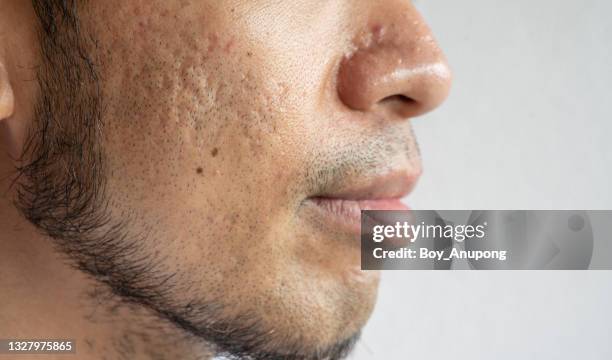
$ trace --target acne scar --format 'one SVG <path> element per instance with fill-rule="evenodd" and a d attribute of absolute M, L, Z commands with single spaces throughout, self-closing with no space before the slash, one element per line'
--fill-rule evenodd
<path fill-rule="evenodd" d="M 196 170 L 197 175 L 198 174 L 202 174 L 203 173 L 203 169 L 202 167 L 198 167 Z"/>
<path fill-rule="evenodd" d="M 217 46 L 218 44 L 218 37 L 217 35 L 213 33 L 208 37 L 209 43 L 208 48 L 208 52 L 213 52 Z"/>
<path fill-rule="evenodd" d="M 379 24 L 377 24 L 372 27 L 372 33 L 375 39 L 380 39 L 384 34 L 385 30 L 383 26 Z"/>
<path fill-rule="evenodd" d="M 214 158 L 215 157 L 217 156 L 219 151 L 218 148 L 214 148 L 211 152 L 211 154 Z"/>
<path fill-rule="evenodd" d="M 234 45 L 234 40 L 232 37 L 227 43 L 224 48 L 224 52 L 226 53 L 230 53 L 231 52 Z"/>

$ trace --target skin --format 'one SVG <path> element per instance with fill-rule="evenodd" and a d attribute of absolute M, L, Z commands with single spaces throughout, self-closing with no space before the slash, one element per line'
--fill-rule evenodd
<path fill-rule="evenodd" d="M 59 38 L 69 51 L 62 53 L 45 41 L 32 4 L 21 0 L 0 0 L 0 132 L 1 136 L 0 261 L 0 338 L 76 338 L 79 359 L 205 359 L 220 350 L 260 358 L 339 358 L 367 320 L 374 306 L 379 273 L 360 271 L 359 247 L 354 235 L 327 218 L 309 199 L 347 188 L 360 188 L 372 179 L 396 171 L 416 179 L 422 166 L 409 120 L 440 105 L 449 91 L 450 75 L 446 62 L 422 18 L 408 1 L 318 1 L 225 0 L 220 7 L 217 1 L 90 1 L 79 5 L 79 53 L 68 35 Z"/>

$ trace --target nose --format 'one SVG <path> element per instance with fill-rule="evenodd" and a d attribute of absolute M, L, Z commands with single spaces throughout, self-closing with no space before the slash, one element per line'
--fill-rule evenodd
<path fill-rule="evenodd" d="M 414 117 L 425 113 L 439 106 L 448 96 L 451 83 L 451 72 L 444 56 L 429 29 L 416 9 L 408 1 L 392 1 L 396 6 L 388 6 L 384 9 L 377 9 L 364 28 L 359 30 L 354 42 L 354 50 L 345 56 L 340 65 L 337 82 L 338 94 L 343 103 L 351 109 L 361 111 L 384 111 L 402 118 Z"/>

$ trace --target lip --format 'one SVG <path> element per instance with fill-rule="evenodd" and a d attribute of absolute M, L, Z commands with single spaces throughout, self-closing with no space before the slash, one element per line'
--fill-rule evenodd
<path fill-rule="evenodd" d="M 354 234 L 361 234 L 361 210 L 411 210 L 408 206 L 401 202 L 401 198 L 405 197 L 411 192 L 419 178 L 421 172 L 413 172 L 405 170 L 390 172 L 384 175 L 360 179 L 354 183 L 348 184 L 335 190 L 326 191 L 306 199 L 306 202 L 316 207 L 326 217 L 327 221 L 331 221 L 336 227 L 340 227 Z"/>

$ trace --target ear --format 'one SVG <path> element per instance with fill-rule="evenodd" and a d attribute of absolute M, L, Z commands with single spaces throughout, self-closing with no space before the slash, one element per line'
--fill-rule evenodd
<path fill-rule="evenodd" d="M 0 58 L 0 122 L 3 122 L 7 119 L 13 115 L 15 103 L 13 89 L 10 81 L 8 72 L 2 58 Z"/>
<path fill-rule="evenodd" d="M 0 53 L 0 152 L 1 150 L 0 156 L 7 154 L 14 159 L 18 158 L 20 150 L 18 142 L 16 138 L 14 122 L 15 100 L 14 90 L 9 77 L 8 67 Z"/>
<path fill-rule="evenodd" d="M 38 89 L 36 80 L 36 72 L 40 62 L 38 49 L 39 45 L 37 30 L 39 26 L 31 1 L 15 0 L 0 0 L 0 43 L 0 160 L 7 156 L 14 160 L 21 158 L 27 132 L 33 118 L 34 104 Z"/>

